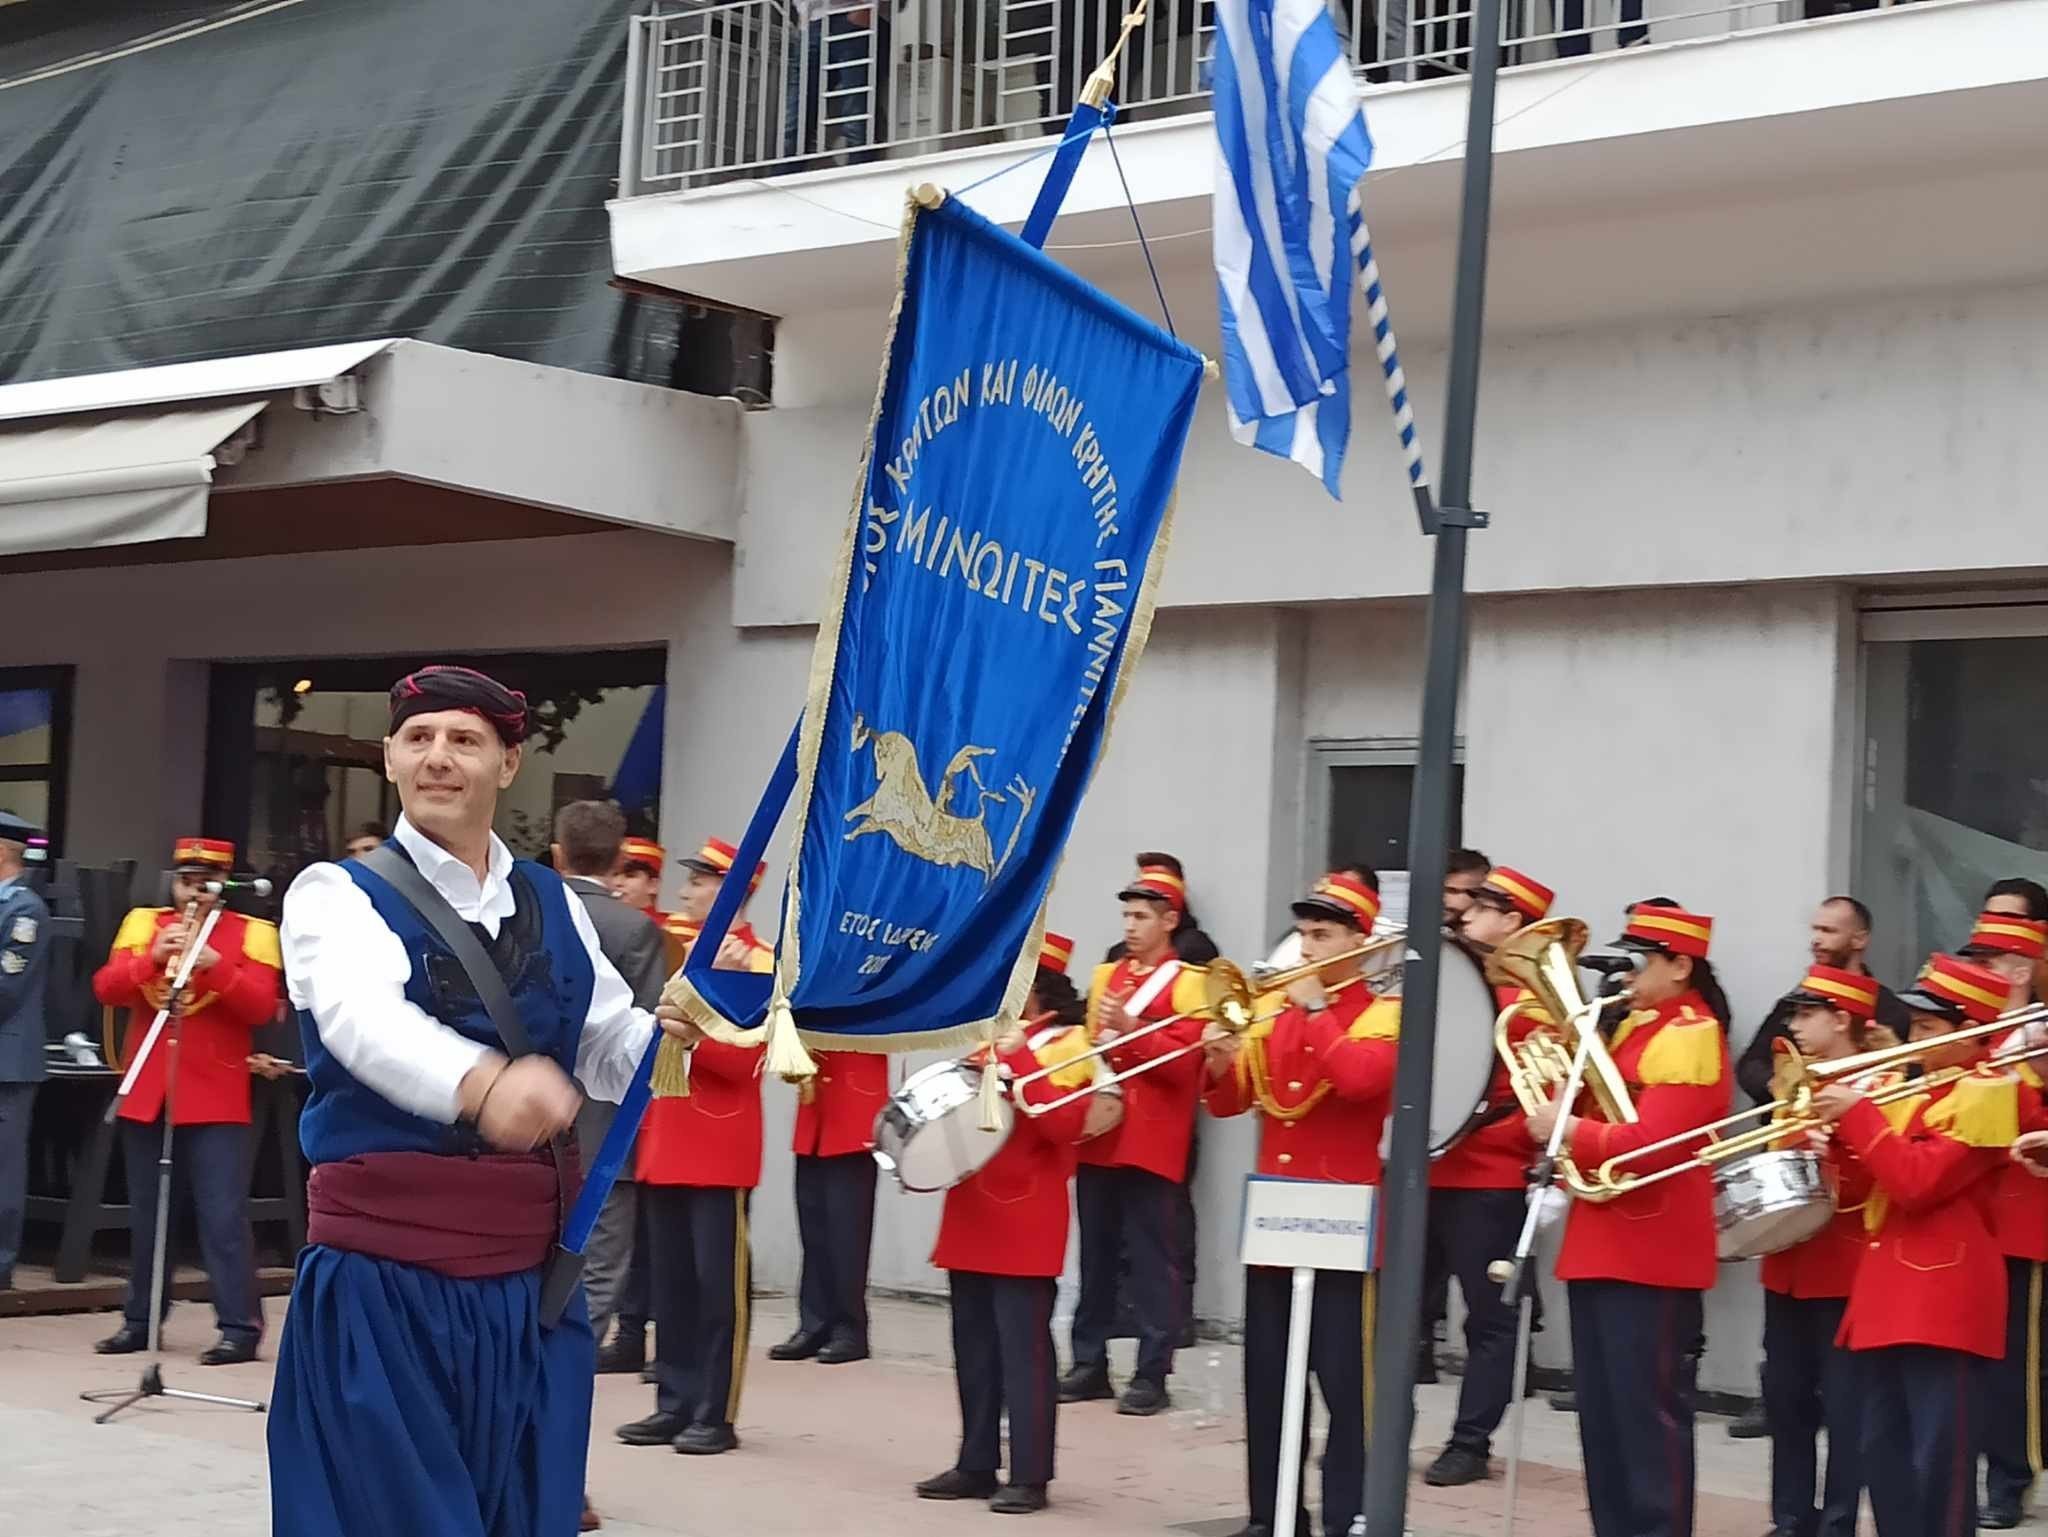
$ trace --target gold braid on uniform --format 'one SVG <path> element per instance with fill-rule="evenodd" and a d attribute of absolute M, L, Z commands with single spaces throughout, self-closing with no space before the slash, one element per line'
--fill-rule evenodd
<path fill-rule="evenodd" d="M 1284 1123 L 1299 1121 L 1315 1110 L 1335 1087 L 1326 1075 L 1296 1106 L 1283 1105 L 1272 1091 L 1268 1066 L 1265 1059 L 1264 1044 L 1266 1036 L 1248 1040 L 1245 1053 L 1253 1091 L 1259 1107 L 1264 1114 Z M 1361 978 L 1351 978 L 1331 985 L 1326 991 L 1331 996 L 1361 982 Z"/>

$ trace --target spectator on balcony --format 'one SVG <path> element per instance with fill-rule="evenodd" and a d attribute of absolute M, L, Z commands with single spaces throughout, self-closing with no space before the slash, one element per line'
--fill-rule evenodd
<path fill-rule="evenodd" d="M 1575 57 L 1589 54 L 1592 46 L 1592 29 L 1587 28 L 1585 13 L 1586 0 L 1555 0 L 1559 35 L 1555 44 L 1558 57 Z M 1648 41 L 1648 29 L 1642 22 L 1642 0 L 1619 0 L 1619 24 L 1615 32 L 1616 48 L 1624 48 Z"/>
<path fill-rule="evenodd" d="M 872 4 L 857 0 L 788 0 L 794 39 L 784 52 L 787 59 L 783 148 L 785 155 L 825 154 L 863 149 L 887 138 L 887 72 L 891 69 L 891 4 Z"/>

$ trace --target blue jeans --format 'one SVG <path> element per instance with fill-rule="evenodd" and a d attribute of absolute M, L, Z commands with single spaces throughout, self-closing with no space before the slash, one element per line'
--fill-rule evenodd
<path fill-rule="evenodd" d="M 235 1342 L 253 1342 L 261 1336 L 262 1318 L 256 1292 L 252 1237 L 247 1211 L 250 1178 L 248 1125 L 229 1123 L 178 1127 L 174 1136 L 172 1199 L 175 1207 L 181 1193 L 189 1191 L 196 1214 L 199 1242 L 220 1333 Z M 124 1313 L 128 1324 L 147 1326 L 151 1291 L 162 1128 L 161 1119 L 150 1123 L 120 1122 L 129 1193 L 132 1271 Z"/>

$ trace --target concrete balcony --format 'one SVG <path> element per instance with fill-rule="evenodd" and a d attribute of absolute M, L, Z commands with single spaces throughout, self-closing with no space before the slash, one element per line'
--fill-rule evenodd
<path fill-rule="evenodd" d="M 1593 0 L 1591 53 L 1557 58 L 1573 37 L 1535 31 L 1534 0 L 1511 0 L 1506 28 L 1516 36 L 1499 90 L 1494 324 L 1540 330 L 1645 314 L 1707 314 L 1925 285 L 1934 247 L 1944 282 L 2005 282 L 2037 271 L 2043 231 L 2042 151 L 2048 138 L 2048 4 L 2041 0 L 1935 0 L 1814 21 L 1789 21 L 1794 5 L 1648 7 L 1648 42 L 1616 51 L 1614 13 Z M 776 315 L 870 308 L 891 291 L 904 189 L 923 180 L 966 189 L 972 205 L 1002 223 L 1020 223 L 1038 183 L 1026 161 L 1046 144 L 1035 119 L 1023 141 L 972 128 L 886 140 L 823 156 L 780 156 L 653 181 L 611 205 L 615 268 L 622 277 Z M 1442 27 L 1410 29 L 1408 51 L 1361 67 L 1378 153 L 1366 207 L 1405 339 L 1429 339 L 1446 315 L 1467 89 Z M 1206 290 L 1212 154 L 1210 123 L 1179 59 L 1198 59 L 1204 33 L 1154 19 L 1162 40 L 1126 66 L 1128 110 L 1116 135 L 1124 168 L 1171 296 Z M 1115 163 L 1097 148 L 1084 163 L 1051 246 L 1078 271 L 1135 301 L 1149 293 Z M 629 112 L 629 161 L 652 130 L 646 113 Z M 635 68 L 649 81 L 652 19 L 643 20 Z M 771 116 L 779 103 L 755 92 L 756 107 Z"/>

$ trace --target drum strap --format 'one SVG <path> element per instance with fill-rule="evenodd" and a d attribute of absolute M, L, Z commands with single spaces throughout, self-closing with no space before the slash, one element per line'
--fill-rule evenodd
<path fill-rule="evenodd" d="M 1144 1011 L 1173 981 L 1182 963 L 1176 958 L 1165 961 L 1150 974 L 1123 1005 L 1125 1013 L 1134 1020 L 1140 1019 Z"/>

